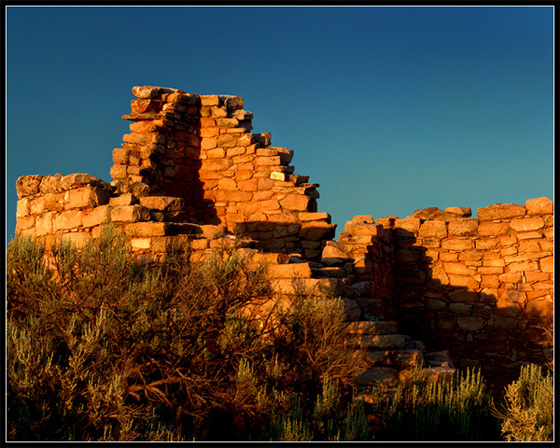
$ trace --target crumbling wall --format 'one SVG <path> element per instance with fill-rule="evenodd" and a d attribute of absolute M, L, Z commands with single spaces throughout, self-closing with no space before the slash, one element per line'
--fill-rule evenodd
<path fill-rule="evenodd" d="M 91 238 L 98 238 L 104 225 L 111 223 L 128 237 L 133 251 L 150 259 L 163 260 L 169 247 L 188 249 L 195 259 L 217 248 L 233 244 L 243 247 L 254 261 L 266 261 L 277 292 L 286 296 L 312 291 L 317 297 L 340 296 L 346 304 L 350 320 L 397 320 L 400 332 L 425 341 L 430 351 L 449 349 L 458 367 L 478 365 L 492 378 L 515 376 L 521 362 L 546 362 L 553 349 L 543 330 L 551 327 L 553 308 L 553 204 L 547 197 L 528 200 L 525 205 L 497 204 L 479 209 L 475 219 L 468 208 L 451 207 L 443 211 L 434 208 L 418 210 L 410 218 L 357 216 L 347 223 L 339 241 L 332 241 L 335 227 L 327 213 L 317 213 L 317 185 L 307 183 L 308 176 L 296 175 L 290 163 L 294 153 L 286 148 L 270 147 L 270 133 L 252 134 L 251 113 L 244 110 L 242 97 L 189 94 L 180 90 L 148 86 L 133 88 L 132 113 L 123 117 L 132 121 L 130 134 L 124 135 L 122 147 L 113 151 L 112 183 L 84 174 L 20 177 L 17 181 L 18 203 L 16 233 L 35 237 L 49 246 L 63 238 L 80 247 Z"/>
<path fill-rule="evenodd" d="M 207 95 L 189 94 L 180 90 L 155 87 L 135 87 L 132 92 L 138 99 L 131 101 L 132 113 L 123 117 L 134 122 L 130 126 L 131 134 L 124 134 L 122 147 L 113 151 L 114 165 L 111 172 L 117 192 L 182 197 L 184 206 L 182 220 L 200 224 L 223 224 L 228 231 L 244 234 L 259 242 L 260 247 L 279 252 L 296 252 L 311 258 L 320 255 L 321 241 L 333 238 L 335 228 L 328 213 L 317 213 L 318 185 L 308 183 L 309 176 L 297 175 L 290 164 L 294 152 L 286 148 L 270 146 L 271 138 L 269 133 L 251 134 L 253 113 L 243 110 L 244 98 L 227 95 Z"/>

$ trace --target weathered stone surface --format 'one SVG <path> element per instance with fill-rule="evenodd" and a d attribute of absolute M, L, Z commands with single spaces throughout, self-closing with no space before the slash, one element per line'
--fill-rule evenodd
<path fill-rule="evenodd" d="M 326 265 L 331 266 L 343 263 L 349 260 L 349 256 L 345 252 L 338 247 L 334 245 L 326 245 L 322 252 L 322 257 L 321 261 Z"/>
<path fill-rule="evenodd" d="M 466 219 L 461 219 L 450 221 L 448 225 L 448 229 L 449 235 L 456 236 L 472 236 L 477 233 L 478 225 L 478 220 L 465 218 Z"/>
<path fill-rule="evenodd" d="M 43 176 L 39 175 L 31 175 L 27 176 L 22 176 L 18 178 L 16 182 L 16 186 L 17 194 L 19 199 L 23 198 L 27 196 L 33 195 L 39 192 L 39 187 Z"/>
<path fill-rule="evenodd" d="M 127 222 L 148 221 L 150 218 L 150 210 L 146 207 L 139 205 L 130 205 L 128 206 L 116 206 L 111 209 L 111 220 L 117 222 Z"/>
<path fill-rule="evenodd" d="M 180 211 L 184 208 L 184 203 L 183 199 L 178 197 L 160 196 L 146 196 L 139 199 L 140 205 L 153 209 L 163 211 Z"/>
<path fill-rule="evenodd" d="M 87 228 L 99 225 L 103 223 L 111 221 L 111 211 L 112 207 L 108 205 L 101 205 L 103 206 L 96 207 L 84 213 L 82 220 L 83 222 L 83 227 Z"/>
<path fill-rule="evenodd" d="M 543 197 L 539 197 L 541 198 L 528 199 L 525 204 L 525 208 L 527 209 L 527 215 L 553 214 L 553 202 L 549 198 Z"/>
<path fill-rule="evenodd" d="M 526 212 L 525 207 L 516 204 L 506 203 L 498 203 L 477 210 L 477 218 L 482 221 L 491 220 L 502 219 L 516 217 L 520 216 L 524 216 Z"/>
<path fill-rule="evenodd" d="M 311 269 L 309 263 L 298 263 L 296 264 L 282 264 L 272 265 L 268 267 L 268 273 L 270 277 L 275 278 L 311 278 L 312 274 Z"/>
<path fill-rule="evenodd" d="M 291 211 L 308 211 L 308 207 L 310 198 L 307 196 L 299 194 L 290 194 L 279 200 L 279 202 L 282 208 L 283 209 Z"/>
<path fill-rule="evenodd" d="M 82 226 L 82 222 L 83 212 L 70 210 L 60 213 L 54 220 L 54 231 L 76 229 Z"/>
<path fill-rule="evenodd" d="M 540 229 L 544 227 L 544 222 L 543 218 L 539 217 L 530 218 L 512 219 L 510 224 L 511 228 L 517 231 L 529 231 L 536 230 Z"/>
<path fill-rule="evenodd" d="M 420 236 L 427 237 L 439 238 L 443 238 L 447 237 L 447 226 L 445 221 L 425 221 L 420 227 L 418 232 Z"/>

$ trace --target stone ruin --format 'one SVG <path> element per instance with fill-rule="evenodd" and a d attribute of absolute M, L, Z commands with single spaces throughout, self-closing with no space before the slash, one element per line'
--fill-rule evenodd
<path fill-rule="evenodd" d="M 277 294 L 289 298 L 303 289 L 319 297 L 341 297 L 346 304 L 352 332 L 361 335 L 362 345 L 369 347 L 370 368 L 360 378 L 363 383 L 379 382 L 391 386 L 413 365 L 430 365 L 444 371 L 454 367 L 480 366 L 487 377 L 501 384 L 516 377 L 522 363 L 544 363 L 552 356 L 552 347 L 543 330 L 552 326 L 553 304 L 553 204 L 549 198 L 528 199 L 524 205 L 498 204 L 478 209 L 476 219 L 466 207 L 449 207 L 444 212 L 434 207 L 417 211 L 409 218 L 357 216 L 347 223 L 337 242 L 333 240 L 336 231 L 329 214 L 317 211 L 318 184 L 309 183 L 309 176 L 295 174 L 292 164 L 293 150 L 272 146 L 270 133 L 252 133 L 252 113 L 244 110 L 244 99 L 236 96 L 191 94 L 175 89 L 148 86 L 132 88 L 131 113 L 122 117 L 132 122 L 120 148 L 114 149 L 110 183 L 86 174 L 22 176 L 17 181 L 17 234 L 32 236 L 49 246 L 59 239 L 67 239 L 79 247 L 92 238 L 98 238 L 104 224 L 111 223 L 128 237 L 133 252 L 149 260 L 164 261 L 168 246 L 189 247 L 196 260 L 222 246 L 236 244 L 255 261 L 266 262 Z"/>

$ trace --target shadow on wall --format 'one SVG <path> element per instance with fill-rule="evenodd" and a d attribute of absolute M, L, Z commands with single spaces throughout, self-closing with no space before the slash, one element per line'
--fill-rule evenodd
<path fill-rule="evenodd" d="M 491 383 L 500 388 L 518 377 L 520 366 L 526 363 L 545 363 L 552 355 L 552 348 L 545 334 L 545 329 L 552 326 L 552 301 L 545 308 L 529 307 L 526 294 L 521 294 L 513 282 L 517 273 L 497 275 L 502 270 L 496 265 L 495 274 L 481 276 L 477 270 L 482 264 L 484 254 L 473 250 L 447 251 L 435 251 L 430 247 L 419 245 L 413 233 L 401 228 L 393 228 L 392 232 L 395 248 L 393 273 L 396 286 L 397 319 L 400 332 L 425 341 L 430 351 L 449 349 L 457 367 L 462 368 L 477 366 Z"/>

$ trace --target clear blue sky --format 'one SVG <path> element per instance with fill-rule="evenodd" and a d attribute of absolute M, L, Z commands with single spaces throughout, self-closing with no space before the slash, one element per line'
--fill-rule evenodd
<path fill-rule="evenodd" d="M 120 146 L 130 123 L 119 118 L 130 111 L 131 88 L 136 85 L 153 85 L 178 88 L 191 93 L 239 95 L 245 97 L 245 109 L 254 112 L 253 132 L 272 132 L 272 145 L 294 149 L 295 173 L 310 175 L 310 182 L 320 183 L 319 211 L 329 212 L 341 232 L 346 221 L 359 214 L 407 216 L 425 207 L 469 206 L 474 210 L 498 202 L 524 203 L 527 198 L 553 195 L 553 7 L 7 7 L 7 237 L 12 237 L 15 228 L 16 178 L 23 175 L 86 172 L 109 182 L 113 148 Z"/>

